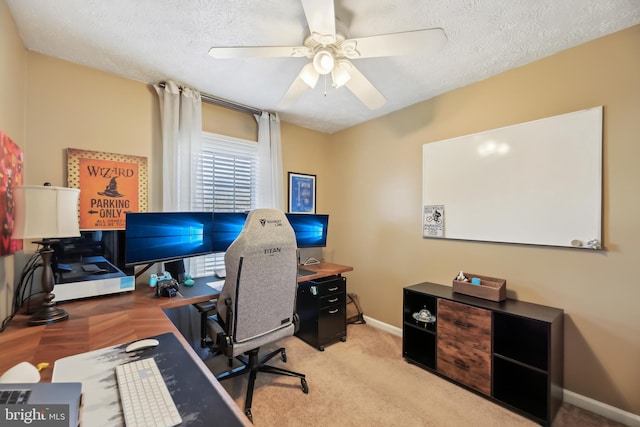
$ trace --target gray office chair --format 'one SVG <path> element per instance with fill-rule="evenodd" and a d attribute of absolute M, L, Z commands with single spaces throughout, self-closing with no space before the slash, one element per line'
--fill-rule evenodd
<path fill-rule="evenodd" d="M 265 364 L 269 360 L 278 355 L 286 362 L 285 348 L 280 348 L 259 358 L 259 347 L 294 334 L 294 317 L 297 281 L 297 270 L 296 241 L 294 232 L 282 211 L 275 209 L 256 209 L 249 213 L 242 231 L 225 253 L 226 279 L 217 303 L 217 315 L 206 317 L 207 336 L 213 339 L 210 345 L 215 352 L 223 353 L 228 357 L 230 367 L 233 358 L 240 360 L 244 365 L 217 375 L 218 381 L 249 373 L 249 380 L 245 404 L 245 413 L 252 420 L 251 408 L 254 385 L 257 373 L 263 372 L 300 378 L 303 392 L 309 393 L 305 375 Z"/>

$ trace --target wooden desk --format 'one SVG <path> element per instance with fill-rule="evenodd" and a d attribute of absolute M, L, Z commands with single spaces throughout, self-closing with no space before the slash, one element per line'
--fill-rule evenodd
<path fill-rule="evenodd" d="M 149 287 L 139 284 L 134 292 L 104 296 L 58 304 L 69 313 L 70 320 L 47 325 L 30 327 L 26 325 L 30 316 L 18 314 L 11 322 L 9 326 L 0 336 L 0 345 L 3 349 L 0 364 L 0 373 L 23 360 L 33 363 L 47 362 L 51 366 L 41 371 L 42 381 L 50 381 L 53 364 L 57 359 L 68 356 L 168 332 L 172 332 L 188 346 L 179 332 L 164 314 L 162 309 L 209 300 L 214 294 L 214 290 L 202 284 L 210 290 L 198 296 L 187 298 L 181 295 L 171 298 L 156 297 Z"/>
<path fill-rule="evenodd" d="M 66 302 L 60 304 L 69 314 L 69 320 L 42 326 L 27 327 L 28 315 L 18 314 L 4 332 L 0 333 L 0 373 L 22 361 L 27 361 L 35 365 L 41 362 L 48 362 L 50 366 L 41 371 L 42 381 L 50 381 L 54 362 L 60 358 L 169 332 L 173 333 L 184 345 L 193 359 L 197 361 L 203 372 L 213 382 L 218 383 L 182 335 L 164 313 L 163 309 L 188 305 L 216 298 L 217 292 L 205 283 L 215 280 L 211 278 L 199 278 L 193 287 L 182 286 L 180 294 L 172 298 L 156 297 L 150 288 L 142 284 L 138 284 L 135 291 L 119 294 Z M 353 271 L 352 267 L 329 263 L 312 264 L 303 268 L 317 272 L 317 274 L 300 278 L 300 281 L 313 279 Z M 220 387 L 222 394 L 226 392 Z"/>
<path fill-rule="evenodd" d="M 339 275 L 346 272 L 353 271 L 353 267 L 336 264 L 323 262 L 316 264 L 304 265 L 300 265 L 301 268 L 311 271 L 316 272 L 316 274 L 297 278 L 299 282 L 316 279 L 335 275 Z"/>

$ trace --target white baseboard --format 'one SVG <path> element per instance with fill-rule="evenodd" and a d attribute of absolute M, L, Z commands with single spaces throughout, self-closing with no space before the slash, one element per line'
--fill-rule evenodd
<path fill-rule="evenodd" d="M 402 337 L 402 329 L 374 319 L 363 314 L 363 317 L 367 324 L 390 333 L 394 335 Z"/>
<path fill-rule="evenodd" d="M 640 427 L 640 416 L 623 410 L 601 402 L 565 389 L 564 388 L 563 394 L 564 402 L 571 404 L 596 414 L 631 427 Z"/>
<path fill-rule="evenodd" d="M 623 410 L 565 389 L 564 388 L 563 395 L 564 402 L 571 404 L 583 409 L 617 422 L 621 423 L 630 427 L 640 427 L 640 416 Z M 402 329 L 374 319 L 365 315 L 364 318 L 367 324 L 385 331 L 397 336 L 402 336 Z"/>

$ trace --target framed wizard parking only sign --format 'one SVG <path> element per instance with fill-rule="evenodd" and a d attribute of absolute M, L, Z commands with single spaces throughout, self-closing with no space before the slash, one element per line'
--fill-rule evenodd
<path fill-rule="evenodd" d="M 69 187 L 80 189 L 79 204 L 79 221 L 81 230 L 94 230 L 125 229 L 126 212 L 143 212 L 147 210 L 147 161 L 145 157 L 81 150 L 68 148 L 66 152 L 67 156 L 67 179 Z"/>

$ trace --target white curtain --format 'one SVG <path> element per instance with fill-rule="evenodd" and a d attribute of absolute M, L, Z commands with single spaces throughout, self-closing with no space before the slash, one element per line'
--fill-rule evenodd
<path fill-rule="evenodd" d="M 192 211 L 192 195 L 196 177 L 193 168 L 199 167 L 202 139 L 202 120 L 201 97 L 199 91 L 185 87 L 181 87 L 172 81 L 168 81 L 163 84 L 154 85 L 159 97 L 161 115 L 163 150 L 163 196 L 162 211 Z"/>
<path fill-rule="evenodd" d="M 280 121 L 279 116 L 275 113 L 262 112 L 260 116 L 255 116 L 258 123 L 258 152 L 259 164 L 258 168 L 259 178 L 259 187 L 257 195 L 257 208 L 277 208 L 285 211 L 284 191 L 282 165 L 282 155 Z"/>

